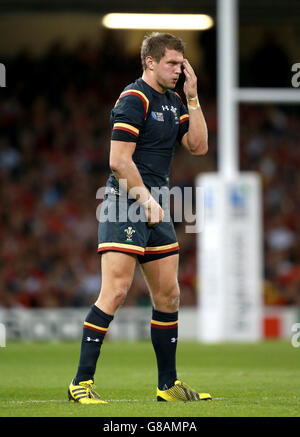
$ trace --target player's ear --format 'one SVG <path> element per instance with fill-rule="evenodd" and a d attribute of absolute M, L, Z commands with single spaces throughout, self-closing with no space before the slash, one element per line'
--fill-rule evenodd
<path fill-rule="evenodd" d="M 154 61 L 152 57 L 153 56 L 147 56 L 145 60 L 146 64 L 148 69 L 152 71 L 153 69 Z"/>

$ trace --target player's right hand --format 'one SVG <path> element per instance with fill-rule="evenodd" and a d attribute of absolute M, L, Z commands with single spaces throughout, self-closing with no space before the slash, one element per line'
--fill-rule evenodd
<path fill-rule="evenodd" d="M 151 196 L 150 197 L 147 202 L 146 201 L 143 205 L 146 216 L 148 220 L 148 226 L 150 227 L 154 227 L 156 226 L 163 220 L 164 216 L 164 212 L 163 210 L 157 201 Z"/>

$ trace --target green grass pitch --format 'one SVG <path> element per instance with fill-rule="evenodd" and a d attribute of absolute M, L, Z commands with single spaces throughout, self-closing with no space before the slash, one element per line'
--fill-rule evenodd
<path fill-rule="evenodd" d="M 181 341 L 178 346 L 177 361 L 178 377 L 199 391 L 212 393 L 213 398 L 211 402 L 175 403 L 163 403 L 155 401 L 156 375 L 156 362 L 150 341 L 130 342 L 119 342 L 107 339 L 103 345 L 95 379 L 97 390 L 109 404 L 88 406 L 67 402 L 67 387 L 76 370 L 79 354 L 80 342 L 8 342 L 6 348 L 0 348 L 0 417 L 185 417 L 300 417 L 300 348 L 294 348 L 289 341 L 267 341 L 254 344 L 229 344 L 205 345 L 194 342 Z"/>

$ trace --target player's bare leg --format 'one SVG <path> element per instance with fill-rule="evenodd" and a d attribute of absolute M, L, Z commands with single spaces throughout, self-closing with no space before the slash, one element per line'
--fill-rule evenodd
<path fill-rule="evenodd" d="M 186 384 L 177 379 L 176 362 L 176 352 L 178 336 L 178 314 L 180 294 L 179 286 L 177 277 L 178 269 L 178 254 L 174 254 L 157 260 L 148 262 L 141 265 L 151 296 L 153 304 L 153 309 L 151 325 L 151 337 L 157 360 L 158 374 L 157 401 L 198 401 L 211 399 L 211 395 L 207 393 L 198 393 Z"/>
<path fill-rule="evenodd" d="M 95 305 L 107 314 L 114 315 L 118 308 L 121 306 L 125 299 L 132 282 L 136 264 L 136 260 L 135 256 L 126 253 L 109 251 L 102 254 L 101 259 L 102 282 L 99 296 L 95 303 Z"/>
<path fill-rule="evenodd" d="M 142 270 L 151 295 L 152 301 L 155 309 L 162 312 L 171 313 L 178 311 L 179 305 L 180 293 L 177 276 L 178 274 L 178 267 L 179 255 L 175 254 L 157 260 L 148 262 L 141 265 Z"/>

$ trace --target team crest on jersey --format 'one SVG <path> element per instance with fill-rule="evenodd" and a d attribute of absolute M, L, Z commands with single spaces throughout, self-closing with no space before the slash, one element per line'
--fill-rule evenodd
<path fill-rule="evenodd" d="M 126 233 L 126 238 L 127 236 L 126 241 L 128 242 L 132 242 L 133 235 L 136 231 L 130 226 L 128 227 L 123 231 Z"/>
<path fill-rule="evenodd" d="M 171 105 L 171 110 L 174 115 L 175 120 L 175 124 L 179 124 L 179 118 L 177 112 L 177 108 L 176 108 L 172 106 Z"/>
<path fill-rule="evenodd" d="M 151 119 L 154 120 L 163 122 L 164 120 L 163 113 L 159 112 L 156 112 L 152 111 L 151 114 Z"/>

